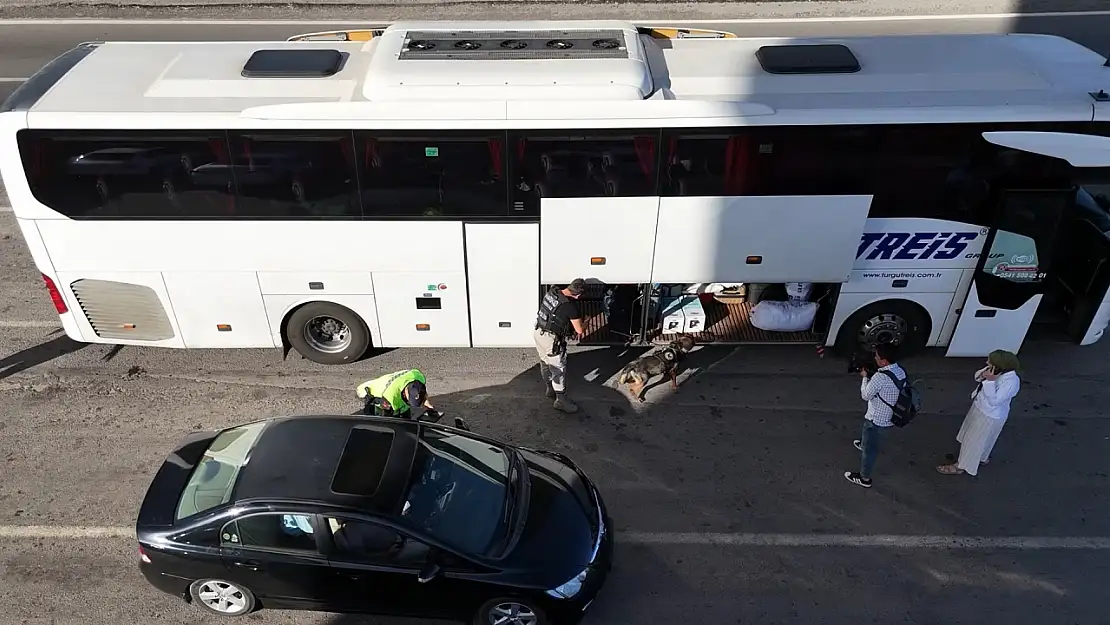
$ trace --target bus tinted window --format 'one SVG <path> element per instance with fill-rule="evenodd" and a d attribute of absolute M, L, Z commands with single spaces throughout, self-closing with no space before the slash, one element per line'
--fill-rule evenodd
<path fill-rule="evenodd" d="M 359 219 L 362 213 L 358 201 L 352 134 L 344 131 L 330 132 L 323 131 L 314 133 L 294 132 L 230 133 L 230 141 L 234 156 L 234 173 L 238 191 L 238 205 L 237 214 L 238 218 L 285 219 L 342 218 Z"/>
<path fill-rule="evenodd" d="M 873 129 L 865 127 L 835 126 L 801 126 L 734 129 L 727 131 L 697 131 L 672 133 L 667 137 L 661 193 L 667 196 L 712 195 L 740 196 L 745 195 L 841 195 L 870 193 L 876 154 L 876 138 Z"/>
<path fill-rule="evenodd" d="M 356 136 L 358 148 L 359 180 L 363 211 L 366 218 L 389 217 L 505 218 L 508 210 L 504 172 L 504 133 L 495 132 L 485 136 L 472 134 L 460 135 L 440 132 L 419 134 L 405 133 L 358 132 Z"/>
<path fill-rule="evenodd" d="M 181 219 L 222 217 L 234 213 L 234 195 L 224 131 L 164 132 L 42 131 L 25 130 L 18 133 L 19 146 L 30 188 L 36 199 L 47 206 L 73 219 Z"/>
<path fill-rule="evenodd" d="M 512 137 L 514 161 L 514 214 L 538 215 L 540 198 L 652 196 L 656 194 L 656 168 L 658 131 L 635 131 L 630 133 L 612 134 L 597 132 L 582 135 L 525 133 Z"/>
<path fill-rule="evenodd" d="M 891 126 L 875 128 L 882 136 L 876 170 L 874 193 L 870 217 L 909 217 L 943 219 L 981 225 L 989 224 L 991 207 L 987 206 L 993 149 L 980 137 L 985 128 L 969 124 L 946 125 Z"/>

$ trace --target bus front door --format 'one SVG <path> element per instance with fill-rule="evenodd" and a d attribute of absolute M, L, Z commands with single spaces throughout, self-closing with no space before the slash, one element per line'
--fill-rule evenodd
<path fill-rule="evenodd" d="M 1053 277 L 1053 264 L 1065 222 L 1076 200 L 1075 173 L 1085 168 L 1110 167 L 1110 138 L 1087 135 L 1046 132 L 985 132 L 982 137 L 995 149 L 997 167 L 991 181 L 991 225 L 968 292 L 948 347 L 947 356 L 966 357 L 985 356 L 997 348 L 1018 353 Z"/>
<path fill-rule="evenodd" d="M 1067 336 L 1073 342 L 1080 345 L 1088 345 L 1100 340 L 1110 321 L 1110 233 L 1106 227 L 1105 211 L 1100 215 L 1089 215 L 1079 211 L 1062 225 L 1053 271 L 1064 297 L 1064 306 Z"/>

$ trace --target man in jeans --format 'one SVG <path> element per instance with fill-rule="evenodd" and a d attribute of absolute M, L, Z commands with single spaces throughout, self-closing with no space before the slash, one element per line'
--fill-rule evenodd
<path fill-rule="evenodd" d="M 866 369 L 861 369 L 860 374 L 862 378 L 861 397 L 868 405 L 862 430 L 861 438 L 853 441 L 853 445 L 861 452 L 860 472 L 845 472 L 844 476 L 848 481 L 868 489 L 873 485 L 871 477 L 882 439 L 892 426 L 893 406 L 897 403 L 900 393 L 899 386 L 886 374 L 881 372 L 888 371 L 900 381 L 905 380 L 907 374 L 896 362 L 896 348 L 889 344 L 879 344 L 874 349 L 874 357 L 879 371 L 873 376 L 869 376 Z"/>

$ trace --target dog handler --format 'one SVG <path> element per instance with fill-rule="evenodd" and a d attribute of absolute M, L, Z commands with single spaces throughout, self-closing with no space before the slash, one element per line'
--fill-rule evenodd
<path fill-rule="evenodd" d="M 585 331 L 575 300 L 579 299 L 585 290 L 585 283 L 582 278 L 574 279 L 565 289 L 553 288 L 546 293 L 540 305 L 535 326 L 534 339 L 540 362 L 540 372 L 546 387 L 546 397 L 554 400 L 553 407 L 568 414 L 576 412 L 578 408 L 574 403 L 565 397 L 565 384 L 567 364 L 567 338 L 571 328 L 579 338 L 584 337 Z"/>

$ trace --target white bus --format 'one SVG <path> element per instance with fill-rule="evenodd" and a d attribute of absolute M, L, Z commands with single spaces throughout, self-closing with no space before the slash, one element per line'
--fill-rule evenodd
<path fill-rule="evenodd" d="M 1100 339 L 1110 319 L 1110 200 L 1110 69 L 1101 55 L 1060 37 L 1036 35 L 944 35 L 758 40 L 595 20 L 591 22 L 421 22 L 348 33 L 318 33 L 283 42 L 118 42 L 82 44 L 51 62 L 17 90 L 0 111 L 0 170 L 19 225 L 68 335 L 78 341 L 178 348 L 291 348 L 320 363 L 352 362 L 373 347 L 528 347 L 542 290 L 582 276 L 595 285 L 582 304 L 589 317 L 587 344 L 664 342 L 683 330 L 720 343 L 807 343 L 850 351 L 886 340 L 912 351 L 938 346 L 951 356 L 981 356 L 998 347 L 1018 351 L 1028 336 L 1057 336 L 1085 346 Z M 806 301 L 785 306 L 787 283 Z"/>

